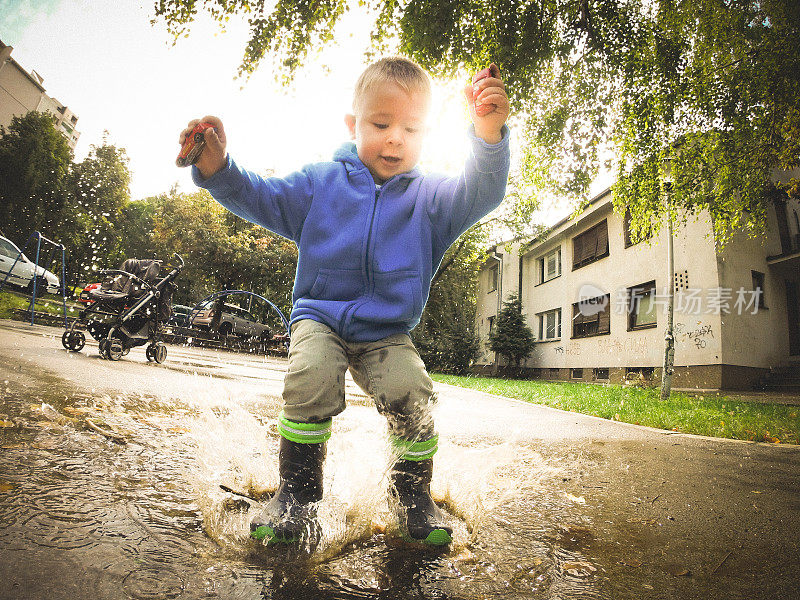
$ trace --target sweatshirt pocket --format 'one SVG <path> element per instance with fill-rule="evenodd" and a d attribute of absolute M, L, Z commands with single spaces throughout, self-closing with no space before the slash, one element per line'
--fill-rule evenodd
<path fill-rule="evenodd" d="M 378 323 L 402 323 L 407 324 L 417 320 L 422 310 L 422 296 L 418 273 L 413 270 L 396 270 L 398 271 L 380 272 L 374 272 L 374 291 L 369 300 L 356 309 L 354 317 L 358 319 Z"/>
<path fill-rule="evenodd" d="M 362 276 L 362 271 L 357 269 L 320 269 L 314 282 L 309 292 L 311 298 L 319 300 L 342 301 L 354 301 L 365 293 Z"/>

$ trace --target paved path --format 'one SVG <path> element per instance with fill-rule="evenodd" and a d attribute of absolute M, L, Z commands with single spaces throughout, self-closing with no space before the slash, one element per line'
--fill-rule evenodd
<path fill-rule="evenodd" d="M 584 554 L 599 557 L 609 589 L 620 591 L 615 597 L 646 598 L 796 598 L 800 584 L 800 447 L 711 439 L 649 429 L 556 410 L 440 384 L 436 426 L 446 442 L 439 465 L 458 471 L 462 447 L 495 446 L 538 456 L 531 468 L 550 475 L 532 500 L 537 516 L 552 525 L 559 523 Z M 31 377 L 57 387 L 60 381 L 87 391 L 181 396 L 201 389 L 204 394 L 222 393 L 245 398 L 267 398 L 277 404 L 285 366 L 284 360 L 173 346 L 164 365 L 148 364 L 141 349 L 135 349 L 120 362 L 101 360 L 91 342 L 80 354 L 67 353 L 60 345 L 60 330 L 0 320 L 0 379 L 9 383 Z M 369 399 L 348 381 L 349 409 L 336 421 L 346 430 L 356 414 L 377 419 Z M 572 526 L 575 522 L 589 524 L 581 530 Z"/>

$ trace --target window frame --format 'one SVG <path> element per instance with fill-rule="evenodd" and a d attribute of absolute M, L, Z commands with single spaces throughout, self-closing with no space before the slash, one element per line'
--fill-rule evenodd
<path fill-rule="evenodd" d="M 541 312 L 536 314 L 538 321 L 538 335 L 536 341 L 539 342 L 547 342 L 560 340 L 562 336 L 562 310 L 560 306 L 556 308 Z M 556 314 L 555 333 L 556 337 L 546 337 L 542 334 L 548 330 L 546 318 L 551 314 Z"/>
<path fill-rule="evenodd" d="M 655 308 L 656 283 L 654 279 L 652 281 L 627 288 L 627 300 L 628 304 L 627 309 L 627 331 L 635 331 L 656 328 L 658 325 L 657 312 Z M 647 291 L 653 298 L 650 305 L 653 307 L 654 321 L 636 325 L 635 320 L 638 315 L 638 309 L 640 302 L 636 302 L 636 310 L 634 310 L 633 305 L 634 298 L 642 299 L 645 295 L 635 295 L 639 291 Z"/>
<path fill-rule="evenodd" d="M 588 228 L 579 234 L 572 237 L 572 248 L 573 252 L 572 261 L 572 270 L 574 271 L 609 256 L 610 254 L 608 230 L 608 225 L 607 218 Z M 595 236 L 595 252 L 590 256 L 577 258 L 579 254 L 583 256 L 585 242 L 593 232 Z M 604 237 L 605 245 L 604 250 L 598 252 L 598 242 Z M 604 236 L 601 237 L 596 234 L 601 228 L 604 229 Z"/>
<path fill-rule="evenodd" d="M 623 218 L 623 230 L 624 246 L 626 249 L 637 245 L 652 238 L 652 231 L 644 238 L 636 242 L 632 241 L 630 227 L 631 216 L 630 209 L 626 208 Z"/>
<path fill-rule="evenodd" d="M 610 299 L 610 293 L 605 295 L 588 298 L 572 304 L 573 309 L 572 322 L 572 332 L 571 339 L 580 339 L 611 334 L 610 319 L 611 306 Z M 579 305 L 605 297 L 607 300 L 605 310 L 590 316 L 585 316 L 580 313 Z M 582 332 L 577 334 L 577 327 L 583 325 L 592 324 L 596 322 L 597 329 L 589 333 Z M 602 325 L 605 325 L 605 330 Z"/>
<path fill-rule="evenodd" d="M 495 264 L 489 268 L 488 273 L 487 293 L 492 293 L 498 290 L 499 275 L 499 264 Z"/>
<path fill-rule="evenodd" d="M 561 245 L 544 254 L 537 259 L 537 267 L 538 281 L 537 285 L 541 285 L 547 282 L 562 276 L 562 258 Z M 548 278 L 546 275 L 548 259 L 555 254 L 556 256 L 556 273 Z"/>
<path fill-rule="evenodd" d="M 765 273 L 754 270 L 751 270 L 751 278 L 753 291 L 760 288 L 761 292 L 758 299 L 758 309 L 769 309 L 766 305 L 765 290 L 765 280 L 766 278 Z M 757 285 L 757 279 L 760 279 L 760 285 Z"/>

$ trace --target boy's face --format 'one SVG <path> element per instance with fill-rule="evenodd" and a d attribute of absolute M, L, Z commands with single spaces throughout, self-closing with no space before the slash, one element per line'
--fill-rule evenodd
<path fill-rule="evenodd" d="M 388 82 L 365 92 L 357 108 L 358 115 L 346 115 L 345 121 L 356 144 L 358 156 L 373 176 L 377 184 L 382 184 L 393 176 L 410 171 L 417 164 L 421 152 L 429 103 L 427 95 L 421 92 L 407 93 L 395 83 Z"/>

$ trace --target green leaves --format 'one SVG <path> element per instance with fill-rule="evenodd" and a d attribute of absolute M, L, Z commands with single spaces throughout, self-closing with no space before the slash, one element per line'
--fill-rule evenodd
<path fill-rule="evenodd" d="M 269 11 L 262 0 L 252 4 L 238 0 L 159 0 L 155 12 L 177 36 L 201 9 L 221 20 L 235 14 L 250 19 L 252 34 L 239 73 L 250 73 L 269 55 L 287 81 L 312 55 L 332 41 L 331 32 L 345 10 L 368 11 L 373 20 L 372 44 L 378 54 L 400 50 L 437 75 L 451 77 L 458 72 L 479 70 L 491 61 L 499 64 L 526 143 L 522 164 L 526 192 L 534 199 L 553 193 L 574 201 L 585 197 L 602 161 L 610 160 L 618 176 L 613 198 L 619 210 L 630 209 L 635 227 L 661 223 L 668 212 L 676 222 L 706 210 L 713 220 L 717 242 L 724 243 L 736 229 L 743 227 L 752 235 L 763 234 L 773 189 L 798 196 L 798 179 L 771 180 L 772 169 L 797 167 L 800 154 L 800 118 L 797 107 L 800 87 L 800 4 L 795 0 L 658 0 L 509 0 L 501 2 L 470 0 L 281 0 Z M 669 203 L 665 199 L 660 164 L 667 156 L 673 161 L 675 178 Z"/>

